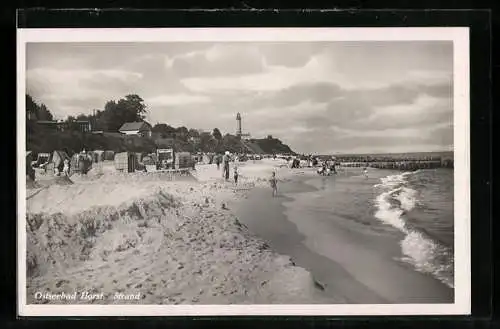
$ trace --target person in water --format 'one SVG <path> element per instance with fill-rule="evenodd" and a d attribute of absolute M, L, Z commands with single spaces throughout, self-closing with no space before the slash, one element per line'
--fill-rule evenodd
<path fill-rule="evenodd" d="M 336 167 L 336 158 L 332 157 L 331 164 L 331 171 L 334 173 L 332 174 L 337 174 Z"/>
<path fill-rule="evenodd" d="M 273 170 L 272 175 L 269 181 L 272 189 L 272 194 L 274 198 L 277 194 L 277 181 L 275 172 Z"/>

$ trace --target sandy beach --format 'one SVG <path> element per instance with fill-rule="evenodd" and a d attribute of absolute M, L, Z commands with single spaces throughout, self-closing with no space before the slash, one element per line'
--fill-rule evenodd
<path fill-rule="evenodd" d="M 361 217 L 350 221 L 346 211 L 351 207 L 363 208 L 352 195 L 353 189 L 361 191 L 357 184 L 371 184 L 375 181 L 361 181 L 360 168 L 345 168 L 335 177 L 319 177 L 312 168 L 292 169 L 283 166 L 284 162 L 266 159 L 239 164 L 240 180 L 238 187 L 231 182 L 224 182 L 215 165 L 198 166 L 193 176 L 171 178 L 165 174 L 151 173 L 119 174 L 108 164 L 98 166 L 86 177 L 72 176 L 73 184 L 63 179 L 43 178 L 36 184 L 38 188 L 28 189 L 27 211 L 28 238 L 28 303 L 167 304 L 248 304 L 422 303 L 453 303 L 453 290 L 427 274 L 418 272 L 409 265 L 395 260 L 399 253 L 397 233 L 388 239 L 383 231 L 395 229 L 386 226 L 374 227 Z M 102 296 L 93 300 L 41 300 L 34 297 L 40 291 L 53 293 L 88 291 Z M 327 218 L 317 209 L 307 208 L 320 203 L 315 191 L 334 187 L 335 202 L 330 204 Z M 273 170 L 277 171 L 279 182 L 278 196 L 273 199 L 267 180 Z M 140 300 L 115 299 L 116 294 L 140 294 Z"/>
<path fill-rule="evenodd" d="M 276 253 L 261 239 L 239 222 L 235 216 L 233 207 L 253 188 L 265 184 L 265 180 L 277 163 L 262 162 L 240 165 L 241 178 L 237 188 L 230 182 L 223 182 L 215 165 L 199 167 L 194 177 L 178 177 L 174 180 L 165 175 L 150 173 L 118 174 L 109 163 L 95 167 L 87 177 L 72 176 L 73 185 L 60 178 L 42 177 L 37 184 L 38 188 L 28 189 L 27 212 L 27 236 L 28 244 L 27 267 L 27 303 L 168 304 L 193 304 L 324 303 L 331 302 L 332 298 L 324 298 L 309 272 L 293 264 L 288 255 Z M 37 299 L 37 293 L 46 292 L 52 294 L 75 293 L 87 292 L 96 299 L 57 300 Z M 140 294 L 140 300 L 117 298 L 116 293 L 126 296 Z M 293 174 L 287 169 L 282 169 L 284 176 Z"/>

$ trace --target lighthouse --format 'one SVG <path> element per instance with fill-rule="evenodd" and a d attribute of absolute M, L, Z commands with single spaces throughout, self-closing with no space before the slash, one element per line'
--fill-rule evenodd
<path fill-rule="evenodd" d="M 236 135 L 239 137 L 243 136 L 242 135 L 241 117 L 240 113 L 237 113 L 236 118 L 237 124 L 237 128 Z"/>

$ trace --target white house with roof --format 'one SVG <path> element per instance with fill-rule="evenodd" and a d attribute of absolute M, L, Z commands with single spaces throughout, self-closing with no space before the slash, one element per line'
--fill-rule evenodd
<path fill-rule="evenodd" d="M 152 133 L 152 128 L 150 124 L 144 121 L 139 121 L 141 122 L 129 122 L 125 123 L 120 127 L 119 132 L 126 135 L 133 135 L 145 137 L 151 137 Z"/>

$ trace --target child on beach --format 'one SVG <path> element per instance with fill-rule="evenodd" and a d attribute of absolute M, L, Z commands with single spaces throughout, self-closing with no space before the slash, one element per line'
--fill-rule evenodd
<path fill-rule="evenodd" d="M 236 186 L 238 183 L 238 174 L 239 176 L 238 172 L 237 167 L 236 165 L 234 168 L 234 181 Z"/>
<path fill-rule="evenodd" d="M 274 198 L 277 194 L 277 181 L 275 172 L 273 170 L 272 175 L 269 181 L 272 189 L 272 194 Z"/>
<path fill-rule="evenodd" d="M 63 171 L 64 175 L 69 177 L 69 175 L 70 167 L 69 169 L 70 164 L 68 159 L 65 159 L 64 162 Z"/>

